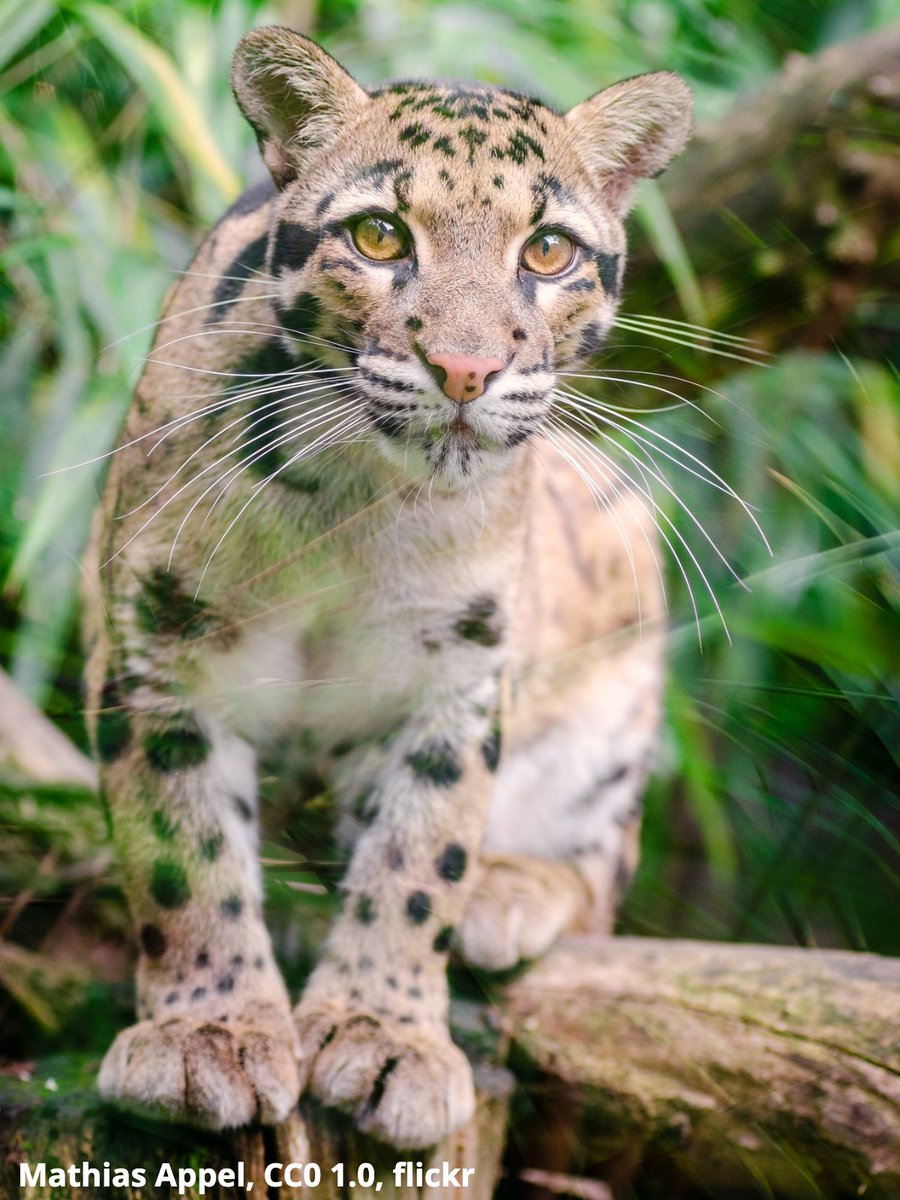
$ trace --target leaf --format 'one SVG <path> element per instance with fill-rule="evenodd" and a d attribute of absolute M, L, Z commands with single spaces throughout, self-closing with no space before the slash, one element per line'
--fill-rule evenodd
<path fill-rule="evenodd" d="M 57 6 L 47 0 L 0 0 L 0 29 L 2 33 L 0 40 L 0 69 L 13 60 L 20 51 L 56 12 Z"/>
<path fill-rule="evenodd" d="M 97 37 L 143 90 L 162 123 L 165 132 L 182 153 L 195 179 L 195 187 L 205 181 L 213 185 L 218 194 L 213 212 L 233 199 L 240 191 L 240 181 L 217 147 L 214 137 L 199 108 L 168 54 L 148 39 L 113 10 L 88 0 L 84 0 L 74 8 Z"/>

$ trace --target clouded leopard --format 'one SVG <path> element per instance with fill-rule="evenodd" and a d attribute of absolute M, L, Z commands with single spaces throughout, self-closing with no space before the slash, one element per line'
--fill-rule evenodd
<path fill-rule="evenodd" d="M 260 28 L 240 42 L 232 75 L 237 102 L 255 131 L 271 181 L 247 190 L 215 227 L 169 299 L 114 461 L 95 533 L 89 695 L 95 746 L 139 946 L 137 1023 L 120 1033 L 101 1066 L 100 1090 L 114 1100 L 215 1129 L 284 1118 L 305 1088 L 396 1146 L 427 1146 L 473 1113 L 472 1071 L 448 1033 L 446 966 L 451 951 L 486 969 L 507 968 L 544 950 L 577 922 L 608 929 L 621 883 L 635 863 L 640 796 L 660 714 L 662 597 L 649 513 L 613 469 L 604 475 L 559 422 L 554 385 L 601 345 L 618 305 L 625 257 L 623 223 L 637 178 L 660 172 L 690 133 L 688 88 L 672 73 L 645 74 L 603 90 L 564 115 L 529 97 L 481 84 L 401 82 L 365 91 L 317 44 L 284 28 Z M 287 737 L 329 781 L 350 851 L 339 916 L 297 1006 L 292 1009 L 264 924 L 257 847 L 257 757 Z"/>

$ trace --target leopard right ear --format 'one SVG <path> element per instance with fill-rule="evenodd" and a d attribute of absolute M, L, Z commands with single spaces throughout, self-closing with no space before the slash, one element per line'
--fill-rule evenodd
<path fill-rule="evenodd" d="M 232 85 L 239 107 L 256 133 L 262 156 L 278 187 L 282 188 L 296 177 L 306 150 L 327 144 L 369 101 L 367 94 L 331 56 L 313 41 L 289 29 L 278 26 L 266 26 L 254 30 L 245 36 L 236 48 L 232 70 Z"/>

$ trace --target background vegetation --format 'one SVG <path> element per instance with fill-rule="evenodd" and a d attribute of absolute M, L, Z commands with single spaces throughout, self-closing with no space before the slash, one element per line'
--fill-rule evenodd
<path fill-rule="evenodd" d="M 649 792 L 642 867 L 622 918 L 629 932 L 818 944 L 899 953 L 896 668 L 898 583 L 893 549 L 900 447 L 897 426 L 899 306 L 887 287 L 861 290 L 836 339 L 809 336 L 802 303 L 776 340 L 753 318 L 779 290 L 778 257 L 799 238 L 788 227 L 775 248 L 759 237 L 724 291 L 697 265 L 702 248 L 681 237 L 658 188 L 645 192 L 632 231 L 656 256 L 655 293 L 626 294 L 625 308 L 714 326 L 780 350 L 767 370 L 623 327 L 598 366 L 621 379 L 599 395 L 654 412 L 640 418 L 717 470 L 751 505 L 772 544 L 772 557 L 745 514 L 727 495 L 659 456 L 660 467 L 751 590 L 739 587 L 688 516 L 663 488 L 657 498 L 702 564 L 729 624 L 731 643 L 690 563 L 700 614 L 701 648 L 682 576 L 670 562 L 672 624 L 670 721 L 660 765 Z M 175 0 L 0 0 L 0 663 L 77 744 L 84 746 L 78 632 L 79 564 L 104 462 L 54 475 L 57 468 L 100 456 L 112 446 L 162 298 L 210 223 L 261 167 L 227 87 L 230 53 L 242 32 L 272 19 L 313 32 L 366 83 L 397 75 L 461 75 L 502 82 L 567 106 L 621 76 L 665 66 L 687 75 L 704 119 L 723 114 L 739 92 L 763 86 L 791 54 L 810 52 L 900 19 L 895 0 L 468 0 L 322 0 L 321 4 Z M 17 1057 L 66 1046 L 100 1051 L 128 1012 L 129 929 L 95 798 L 73 789 L 39 788 L 9 769 L 0 770 L 0 1022 Z M 318 875 L 273 868 L 267 874 L 272 907 L 284 910 Z M 639 369 L 668 373 L 671 387 L 703 411 L 637 384 Z M 292 973 L 302 972 L 304 955 L 285 928 L 279 950 Z M 291 859 L 290 830 L 273 830 L 268 859 Z M 880 249 L 881 262 L 897 262 L 897 227 Z"/>

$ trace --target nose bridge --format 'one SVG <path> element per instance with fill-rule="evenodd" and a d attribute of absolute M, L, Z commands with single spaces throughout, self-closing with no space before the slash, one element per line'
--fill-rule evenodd
<path fill-rule="evenodd" d="M 443 392 L 457 403 L 463 405 L 476 399 L 483 394 L 488 376 L 502 370 L 506 364 L 500 358 L 445 352 L 437 352 L 427 355 L 427 362 L 444 371 Z"/>

